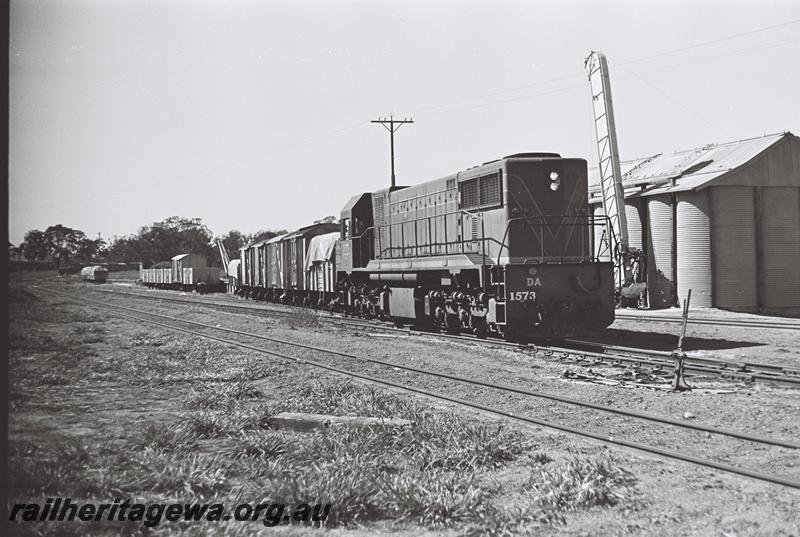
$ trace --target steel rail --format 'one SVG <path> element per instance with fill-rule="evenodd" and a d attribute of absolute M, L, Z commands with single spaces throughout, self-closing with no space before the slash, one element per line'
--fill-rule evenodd
<path fill-rule="evenodd" d="M 735 362 L 711 358 L 707 358 L 692 356 L 686 358 L 692 362 L 708 364 L 713 367 L 726 367 L 742 373 L 752 372 L 757 369 L 759 373 L 770 373 L 774 371 L 787 375 L 800 375 L 800 369 L 785 366 L 765 364 L 761 364 L 749 362 Z M 620 353 L 635 354 L 668 358 L 672 357 L 673 353 L 668 351 L 662 351 L 645 349 L 641 349 L 580 340 L 564 339 L 565 342 L 575 345 L 589 347 L 600 348 L 602 353 L 609 351 Z"/>
<path fill-rule="evenodd" d="M 350 359 L 408 371 L 478 386 L 540 398 L 611 413 L 674 426 L 733 437 L 752 442 L 796 449 L 800 449 L 800 443 L 752 435 L 733 430 L 686 422 L 642 412 L 603 405 L 543 392 L 539 392 L 516 386 L 486 382 L 479 379 L 448 374 L 405 365 L 389 361 L 355 355 L 348 353 L 268 336 L 224 327 L 220 327 L 186 319 L 180 319 L 167 315 L 139 310 L 125 306 L 84 298 L 88 301 L 109 307 L 157 317 L 202 327 L 235 334 L 298 348 L 335 355 Z"/>
<path fill-rule="evenodd" d="M 619 347 L 589 342 L 565 340 L 578 345 L 600 347 L 603 351 L 610 350 L 620 353 L 612 355 L 605 352 L 595 352 L 571 348 L 550 346 L 518 344 L 495 339 L 482 340 L 470 335 L 460 335 L 420 332 L 421 335 L 430 335 L 439 338 L 475 343 L 491 346 L 503 346 L 531 350 L 537 353 L 560 353 L 594 358 L 595 362 L 617 364 L 623 363 L 648 366 L 657 371 L 672 368 L 675 364 L 670 358 L 671 352 Z M 800 371 L 776 365 L 728 362 L 709 358 L 687 357 L 685 371 L 705 375 L 713 375 L 731 379 L 746 380 L 762 380 L 793 385 L 800 385 Z M 205 300 L 190 300 L 166 295 L 150 296 L 139 293 L 120 291 L 102 291 L 112 295 L 117 294 L 150 300 L 160 300 L 220 309 L 238 313 L 243 312 L 264 315 L 271 313 L 282 315 L 292 315 L 295 311 L 249 305 L 229 304 Z M 342 326 L 352 326 L 411 334 L 415 333 L 406 330 L 388 326 L 384 326 L 380 323 L 331 315 L 318 315 L 320 320 Z M 635 358 L 622 353 L 643 355 L 648 358 Z"/>
<path fill-rule="evenodd" d="M 718 326 L 729 326 L 749 328 L 764 328 L 777 329 L 800 330 L 800 322 L 796 323 L 789 321 L 754 321 L 727 319 L 716 319 L 690 318 L 687 324 Z M 646 321 L 676 323 L 682 322 L 682 318 L 675 317 L 645 316 L 616 313 L 615 318 L 623 320 Z"/>
<path fill-rule="evenodd" d="M 596 362 L 617 364 L 624 363 L 646 365 L 658 370 L 674 367 L 674 360 L 668 359 L 672 354 L 664 351 L 652 351 L 645 349 L 635 349 L 582 342 L 574 342 L 584 345 L 599 346 L 604 350 L 612 350 L 620 354 L 609 354 L 605 352 L 595 352 L 573 348 L 512 343 L 495 339 L 481 340 L 472 335 L 439 334 L 419 332 L 420 335 L 429 335 L 441 338 L 493 346 L 504 346 L 547 354 L 560 353 L 566 356 L 571 355 L 594 358 Z M 746 380 L 763 380 L 794 385 L 800 384 L 800 372 L 782 366 L 729 362 L 713 359 L 688 357 L 684 370 L 696 373 Z M 366 322 L 346 321 L 338 318 L 327 320 L 335 324 L 369 327 L 386 331 L 409 333 L 402 329 Z M 640 358 L 624 355 L 625 349 L 648 358 Z M 768 370 L 759 372 L 749 371 L 743 367 Z M 782 376 L 772 371 L 782 372 Z"/>
<path fill-rule="evenodd" d="M 337 373 L 446 401 L 516 420 L 569 433 L 588 438 L 658 455 L 662 457 L 681 461 L 796 489 L 800 489 L 800 482 L 685 454 L 618 438 L 532 417 L 519 415 L 502 409 L 454 397 L 448 395 L 355 372 L 312 360 L 300 358 L 250 345 L 237 341 L 226 339 L 164 323 L 116 311 L 117 314 L 128 318 L 230 345 L 282 358 L 296 363 L 309 365 Z M 59 293 L 79 304 L 89 301 L 100 305 L 109 310 L 120 309 L 136 311 L 148 315 L 167 318 L 173 321 L 196 324 L 216 330 L 221 328 L 150 312 L 146 312 L 118 305 L 113 305 L 95 300 L 72 296 L 65 293 Z M 238 332 L 227 329 L 225 331 Z"/>
<path fill-rule="evenodd" d="M 789 321 L 750 321 L 726 319 L 709 319 L 696 318 L 688 320 L 688 324 L 713 325 L 754 328 L 759 328 L 800 330 L 800 320 L 796 323 Z M 682 322 L 682 318 L 678 317 L 668 317 L 646 316 L 631 315 L 617 312 L 614 317 L 621 320 L 648 321 L 678 323 Z M 264 310 L 271 311 L 281 314 L 290 314 L 288 312 L 270 308 L 264 308 Z M 164 300 L 173 300 L 183 302 L 193 302 L 188 300 L 180 299 L 178 297 L 170 298 L 165 297 Z M 118 292 L 122 294 L 139 295 L 139 293 L 133 293 L 122 291 L 103 291 L 106 292 Z M 252 306 L 238 305 L 231 305 L 231 307 L 248 308 Z M 165 291 L 174 293 L 176 291 Z M 151 298 L 155 299 L 155 297 L 146 297 Z"/>

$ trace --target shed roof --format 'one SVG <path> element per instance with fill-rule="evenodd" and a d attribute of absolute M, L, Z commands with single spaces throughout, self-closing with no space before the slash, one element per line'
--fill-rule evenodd
<path fill-rule="evenodd" d="M 744 165 L 769 148 L 786 137 L 798 138 L 791 133 L 785 132 L 720 144 L 712 144 L 668 154 L 659 154 L 621 162 L 623 187 L 626 191 L 626 197 L 633 195 L 642 196 L 706 188 L 714 180 Z M 590 198 L 599 197 L 599 175 L 598 168 L 594 167 L 589 171 L 589 184 Z"/>

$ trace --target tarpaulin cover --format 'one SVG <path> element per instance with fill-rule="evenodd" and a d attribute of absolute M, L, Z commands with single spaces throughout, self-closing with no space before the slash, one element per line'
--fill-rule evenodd
<path fill-rule="evenodd" d="M 328 261 L 332 258 L 336 242 L 339 237 L 339 232 L 325 234 L 316 236 L 311 239 L 308 246 L 305 259 L 305 270 L 309 270 L 312 266 L 314 262 Z"/>
<path fill-rule="evenodd" d="M 238 278 L 238 270 L 241 262 L 240 259 L 234 259 L 229 262 L 227 274 L 231 277 Z"/>

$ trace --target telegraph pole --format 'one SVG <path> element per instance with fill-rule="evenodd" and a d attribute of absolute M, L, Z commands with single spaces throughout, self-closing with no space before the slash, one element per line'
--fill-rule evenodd
<path fill-rule="evenodd" d="M 381 118 L 371 121 L 371 123 L 380 123 L 390 132 L 391 158 L 391 187 L 394 188 L 396 184 L 395 177 L 394 154 L 394 132 L 399 129 L 402 124 L 410 123 L 414 123 L 413 119 L 394 120 L 391 115 L 389 119 Z"/>

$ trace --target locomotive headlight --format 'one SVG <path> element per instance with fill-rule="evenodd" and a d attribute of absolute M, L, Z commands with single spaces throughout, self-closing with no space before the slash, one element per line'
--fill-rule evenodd
<path fill-rule="evenodd" d="M 559 174 L 554 171 L 550 173 L 550 179 L 551 181 L 550 185 L 550 189 L 553 191 L 557 191 L 560 187 L 561 182 Z"/>

